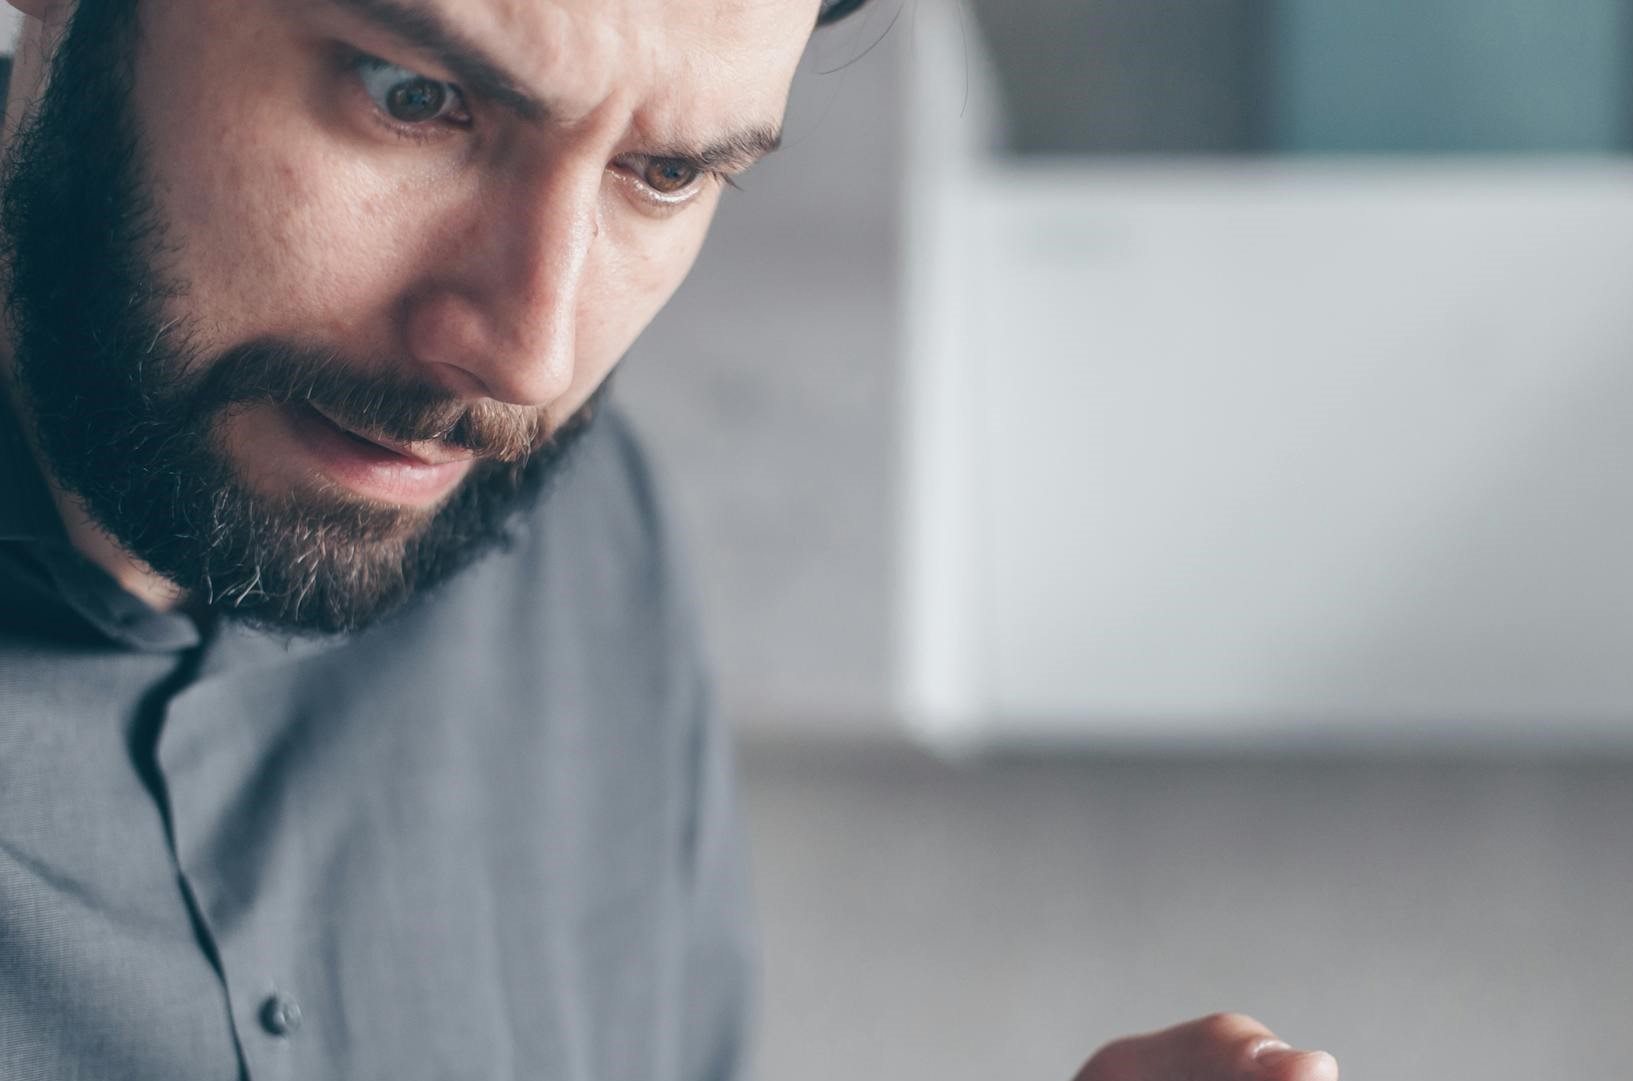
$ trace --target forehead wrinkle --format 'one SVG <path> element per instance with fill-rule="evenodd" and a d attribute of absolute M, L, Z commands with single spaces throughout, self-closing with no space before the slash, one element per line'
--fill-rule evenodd
<path fill-rule="evenodd" d="M 619 79 L 620 53 L 629 53 L 629 45 L 603 9 L 604 0 L 599 0 L 593 15 L 573 9 L 571 5 L 547 0 L 493 0 L 485 4 L 462 0 L 458 8 L 462 18 L 480 19 L 492 40 L 504 42 L 506 50 L 537 79 L 550 86 L 560 121 L 570 123 L 593 113 L 628 82 L 628 70 L 639 70 L 626 62 L 623 78 Z"/>
<path fill-rule="evenodd" d="M 738 3 L 719 3 L 706 8 L 709 17 L 696 23 L 665 26 L 666 51 L 653 50 L 650 68 L 660 74 L 658 82 L 687 89 L 681 94 L 655 95 L 642 106 L 635 126 L 650 152 L 689 160 L 696 164 L 733 171 L 747 168 L 781 146 L 787 81 L 800 54 L 806 35 L 801 30 L 790 48 L 777 31 L 802 26 L 803 7 L 814 6 L 815 0 L 744 0 Z M 768 57 L 786 51 L 787 71 L 774 67 L 746 71 L 738 54 L 748 52 Z M 756 80 L 756 74 L 772 78 Z"/>
<path fill-rule="evenodd" d="M 733 68 L 721 43 L 746 39 L 740 14 L 735 21 L 713 6 L 699 8 L 711 16 L 696 27 L 662 17 L 664 8 L 679 9 L 663 0 L 598 0 L 592 7 L 535 0 L 497 0 L 490 8 L 496 34 L 527 49 L 530 62 L 572 74 L 575 117 L 608 108 L 640 152 L 684 159 L 708 168 L 745 169 L 780 144 L 780 115 L 746 117 L 738 126 L 731 126 L 746 95 L 733 84 Z M 547 24 L 537 17 L 544 8 L 553 16 Z"/>

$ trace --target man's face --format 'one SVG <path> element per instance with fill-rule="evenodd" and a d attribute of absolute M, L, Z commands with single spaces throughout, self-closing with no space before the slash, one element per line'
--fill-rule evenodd
<path fill-rule="evenodd" d="M 728 174 L 744 169 L 775 138 L 793 71 L 815 17 L 817 0 L 142 0 L 129 27 L 125 0 L 84 0 L 60 66 L 63 101 L 25 138 L 6 193 L 16 365 L 56 479 L 130 552 L 202 598 L 274 625 L 328 629 L 359 626 L 465 561 L 500 529 L 511 506 L 537 485 L 568 431 L 583 426 L 594 391 L 691 268 Z M 65 284 L 97 294 L 65 305 Z"/>

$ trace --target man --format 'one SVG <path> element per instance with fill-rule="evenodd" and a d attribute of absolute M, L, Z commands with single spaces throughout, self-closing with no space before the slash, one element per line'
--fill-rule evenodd
<path fill-rule="evenodd" d="M 644 465 L 601 388 L 612 367 L 689 270 L 724 185 L 775 145 L 789 83 L 811 27 L 854 6 L 789 0 L 12 0 L 26 17 L 6 111 L 2 233 L 7 279 L 0 421 L 0 1078 L 715 1079 L 740 1077 L 745 1039 L 744 915 L 729 770 Z M 1292 1052 L 1247 1018 L 1221 1016 L 1103 1049 L 1081 1078 L 1328 1078 L 1330 1058 Z"/>

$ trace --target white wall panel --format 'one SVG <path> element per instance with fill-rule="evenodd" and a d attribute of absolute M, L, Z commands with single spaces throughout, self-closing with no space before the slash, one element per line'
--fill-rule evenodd
<path fill-rule="evenodd" d="M 976 368 L 958 415 L 943 418 L 968 436 L 956 461 L 939 460 L 963 479 L 963 518 L 980 523 L 961 577 L 974 598 L 958 617 L 979 642 L 967 710 L 982 734 L 1164 739 L 1261 733 L 1312 739 L 1407 733 L 1415 738 L 1560 737 L 1561 730 L 1633 741 L 1633 574 L 1626 565 L 1633 546 L 1633 304 L 1633 170 L 1616 164 L 1498 164 L 1050 168 L 985 170 L 943 227 L 967 231 L 964 286 L 950 304 L 976 303 L 976 327 L 955 363 Z"/>

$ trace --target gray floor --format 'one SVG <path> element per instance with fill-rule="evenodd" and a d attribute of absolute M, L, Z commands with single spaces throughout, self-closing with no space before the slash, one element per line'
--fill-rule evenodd
<path fill-rule="evenodd" d="M 1348 1079 L 1512 1081 L 1626 1075 L 1625 1027 L 1633 1017 L 1633 848 L 1633 762 L 1501 762 L 1019 759 L 949 766 L 902 750 L 796 749 L 764 743 L 744 748 L 744 771 L 765 946 L 762 1076 L 768 1081 L 1066 1079 L 1098 1041 L 1224 1007 L 1253 1012 L 1294 1041 L 1335 1051 Z"/>

